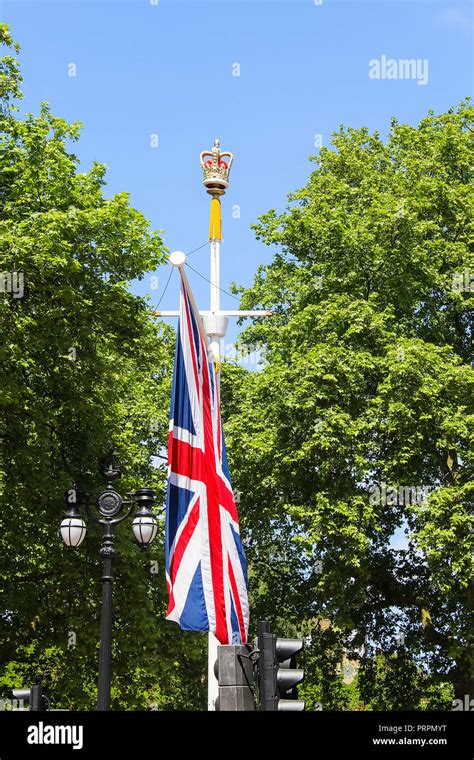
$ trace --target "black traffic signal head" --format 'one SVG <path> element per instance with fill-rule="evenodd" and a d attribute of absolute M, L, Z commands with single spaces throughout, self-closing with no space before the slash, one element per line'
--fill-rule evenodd
<path fill-rule="evenodd" d="M 304 641 L 301 639 L 288 639 L 276 638 L 276 654 L 279 662 L 283 662 L 295 658 L 298 653 L 303 651 L 304 647 Z"/>
<path fill-rule="evenodd" d="M 304 641 L 300 639 L 286 639 L 280 638 L 270 632 L 268 623 L 262 622 L 259 627 L 258 647 L 259 651 L 259 695 L 260 709 L 264 711 L 302 711 L 306 708 L 304 701 L 298 700 L 296 686 L 304 680 L 304 670 L 296 668 L 296 655 L 304 649 Z"/>
<path fill-rule="evenodd" d="M 36 683 L 29 688 L 25 689 L 13 689 L 12 692 L 13 697 L 19 700 L 23 700 L 24 704 L 29 706 L 30 711 L 46 711 L 50 709 L 50 702 L 47 690 L 41 685 L 42 675 L 38 674 L 35 679 Z"/>
<path fill-rule="evenodd" d="M 275 637 L 275 651 L 277 664 L 276 679 L 277 690 L 279 696 L 277 706 L 277 711 L 303 711 L 305 708 L 305 701 L 299 700 L 296 687 L 304 680 L 304 670 L 296 667 L 296 655 L 304 649 L 304 641 L 301 639 L 284 639 Z"/>
<path fill-rule="evenodd" d="M 255 711 L 253 664 L 249 656 L 248 646 L 242 645 L 220 645 L 217 650 L 218 656 L 214 666 L 214 672 L 218 681 L 219 691 L 215 706 L 216 711 Z"/>
<path fill-rule="evenodd" d="M 27 705 L 30 701 L 31 695 L 31 690 L 32 689 L 29 688 L 25 689 L 14 689 L 12 690 L 12 694 L 15 699 L 20 700 L 26 703 Z"/>

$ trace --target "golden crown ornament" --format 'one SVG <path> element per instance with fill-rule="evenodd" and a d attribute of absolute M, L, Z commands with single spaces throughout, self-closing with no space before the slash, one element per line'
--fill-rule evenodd
<path fill-rule="evenodd" d="M 207 151 L 200 152 L 200 161 L 204 177 L 203 183 L 206 188 L 208 193 L 213 196 L 219 196 L 224 194 L 229 184 L 229 175 L 233 159 L 233 154 L 229 152 L 221 152 L 218 138 L 216 139 L 211 152 Z M 227 162 L 224 158 L 228 158 Z"/>

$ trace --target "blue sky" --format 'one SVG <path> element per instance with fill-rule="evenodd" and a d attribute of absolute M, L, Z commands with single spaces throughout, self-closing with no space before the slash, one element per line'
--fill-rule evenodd
<path fill-rule="evenodd" d="M 41 101 L 49 101 L 55 114 L 84 123 L 82 138 L 75 149 L 85 170 L 94 159 L 109 165 L 106 194 L 128 190 L 133 204 L 147 215 L 154 228 L 164 229 L 165 244 L 171 249 L 192 250 L 207 240 L 208 198 L 202 185 L 198 155 L 220 137 L 222 149 L 235 152 L 229 191 L 223 201 L 222 287 L 227 288 L 231 280 L 249 286 L 258 264 L 269 261 L 273 251 L 255 240 L 249 225 L 270 208 L 284 209 L 287 193 L 304 184 L 312 167 L 307 157 L 318 152 L 316 134 L 325 146 L 339 125 L 363 126 L 386 134 L 391 116 L 415 124 L 431 107 L 439 113 L 472 92 L 472 12 L 470 3 L 447 0 L 399 1 L 317 0 L 252 0 L 208 2 L 177 0 L 0 0 L 1 16 L 21 44 L 25 110 L 36 112 Z M 414 80 L 370 79 L 369 60 L 386 57 L 428 60 L 428 82 L 423 85 Z M 133 290 L 150 294 L 156 304 L 168 275 L 168 267 L 158 270 L 159 284 L 148 276 Z M 187 272 L 201 309 L 209 306 L 208 285 L 192 272 Z M 190 258 L 190 264 L 209 277 L 208 254 L 206 246 Z M 176 308 L 178 280 L 175 272 L 161 307 Z M 222 307 L 237 308 L 236 302 L 223 294 Z M 152 135 L 158 135 L 158 148 L 151 147 Z M 236 326 L 229 328 L 228 341 L 236 335 Z M 236 204 L 241 218 L 233 218 Z"/>

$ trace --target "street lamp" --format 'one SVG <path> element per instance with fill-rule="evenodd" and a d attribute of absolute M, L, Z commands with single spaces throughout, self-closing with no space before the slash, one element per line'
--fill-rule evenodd
<path fill-rule="evenodd" d="M 139 506 L 137 514 L 132 523 L 132 530 L 136 540 L 141 548 L 146 549 L 156 537 L 158 526 L 156 519 L 151 511 L 150 506 L 155 502 L 156 498 L 154 492 L 150 489 L 145 488 L 135 492 L 135 500 Z"/>
<path fill-rule="evenodd" d="M 86 525 L 81 516 L 80 509 L 83 505 L 90 519 L 103 526 L 102 545 L 99 553 L 103 561 L 102 590 L 102 599 L 97 708 L 100 712 L 110 710 L 112 636 L 112 603 L 113 561 L 115 557 L 115 526 L 129 517 L 137 504 L 138 510 L 132 524 L 132 531 L 140 547 L 145 550 L 157 536 L 158 524 L 151 508 L 156 503 L 156 494 L 152 489 L 144 488 L 126 494 L 129 498 L 125 500 L 114 488 L 114 482 L 121 477 L 123 468 L 118 462 L 111 449 L 107 457 L 100 460 L 100 468 L 106 484 L 105 490 L 98 496 L 94 507 L 100 517 L 92 512 L 89 496 L 75 486 L 66 493 L 67 510 L 60 526 L 60 534 L 67 547 L 76 548 L 82 543 L 86 534 Z"/>
<path fill-rule="evenodd" d="M 61 536 L 65 544 L 69 547 L 76 548 L 82 543 L 86 533 L 86 525 L 83 519 L 81 518 L 78 506 L 74 503 L 66 512 L 66 516 L 61 523 L 60 530 Z M 69 491 L 66 495 L 66 500 L 73 494 Z"/>

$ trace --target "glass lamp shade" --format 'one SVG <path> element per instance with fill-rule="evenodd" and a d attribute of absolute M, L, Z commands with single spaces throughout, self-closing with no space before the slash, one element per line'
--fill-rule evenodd
<path fill-rule="evenodd" d="M 158 528 L 158 524 L 155 518 L 152 514 L 147 515 L 139 515 L 132 521 L 132 529 L 136 540 L 141 546 L 146 547 L 152 543 L 156 536 Z"/>
<path fill-rule="evenodd" d="M 74 548 L 79 546 L 82 542 L 86 534 L 86 526 L 81 517 L 66 517 L 62 522 L 60 528 L 61 537 L 66 545 Z"/>

